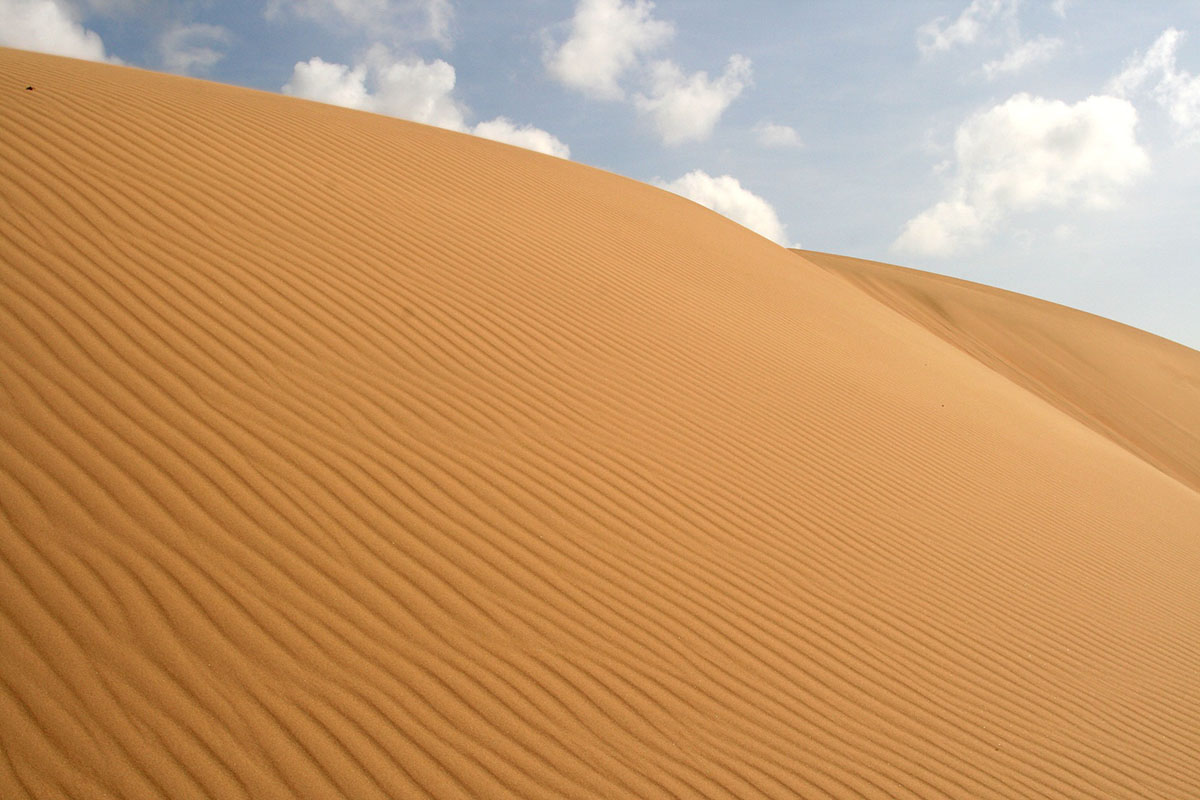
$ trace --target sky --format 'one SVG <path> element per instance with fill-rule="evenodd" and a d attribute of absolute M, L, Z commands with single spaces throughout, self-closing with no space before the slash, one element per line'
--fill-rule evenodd
<path fill-rule="evenodd" d="M 0 44 L 182 74 L 411 119 L 498 140 L 606 169 L 689 197 L 782 244 L 895 263 L 1005 288 L 1104 315 L 1200 350 L 1200 0 L 1145 2 L 1073 0 L 480 0 L 0 0 Z"/>

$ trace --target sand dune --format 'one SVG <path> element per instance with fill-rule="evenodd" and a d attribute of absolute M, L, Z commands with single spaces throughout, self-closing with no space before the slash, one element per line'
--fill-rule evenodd
<path fill-rule="evenodd" d="M 895 268 L 785 250 L 680 197 L 594 169 L 447 131 L 268 94 L 111 66 L 0 49 L 0 797 L 559 797 L 1186 798 L 1200 795 L 1200 355 L 1145 333 L 1027 298 Z"/>
<path fill-rule="evenodd" d="M 1200 352 L 1093 315 L 986 286 L 909 269 L 830 254 L 798 251 L 812 262 L 837 271 L 885 303 L 1028 390 L 1192 488 L 1200 491 Z"/>

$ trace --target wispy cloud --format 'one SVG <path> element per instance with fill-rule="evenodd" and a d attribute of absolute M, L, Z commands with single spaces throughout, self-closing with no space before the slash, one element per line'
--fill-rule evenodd
<path fill-rule="evenodd" d="M 1000 19 L 1011 19 L 1016 15 L 1017 0 L 974 0 L 954 19 L 939 17 L 920 26 L 917 31 L 917 46 L 922 55 L 929 56 L 961 46 L 975 43 L 990 24 Z"/>
<path fill-rule="evenodd" d="M 754 131 L 756 138 L 760 145 L 767 147 L 782 148 L 793 148 L 803 146 L 803 142 L 797 131 L 790 126 L 764 121 L 755 126 Z"/>
<path fill-rule="evenodd" d="M 1019 18 L 1020 0 L 973 0 L 955 18 L 939 17 L 920 26 L 917 31 L 917 47 L 923 57 L 930 58 L 954 49 L 985 45 L 989 49 L 1004 45 L 1006 49 L 1002 55 L 983 64 L 982 71 L 988 81 L 1007 75 L 1013 75 L 1054 58 L 1064 45 L 1061 38 L 1043 35 L 1026 40 L 1021 31 Z M 1065 4 L 1061 10 L 1065 15 Z"/>
<path fill-rule="evenodd" d="M 1200 142 L 1200 76 L 1178 68 L 1176 62 L 1177 50 L 1185 35 L 1183 31 L 1171 28 L 1165 31 L 1142 56 L 1136 55 L 1129 60 L 1120 74 L 1110 82 L 1110 91 L 1124 97 L 1134 96 L 1146 86 L 1151 96 L 1168 114 L 1181 138 L 1193 142 Z"/>
<path fill-rule="evenodd" d="M 985 76 L 990 80 L 1006 74 L 1015 74 L 1029 67 L 1049 61 L 1061 50 L 1063 42 L 1060 38 L 1040 36 L 1034 39 L 1023 42 L 1012 49 L 1001 58 L 986 63 L 983 68 Z"/>
<path fill-rule="evenodd" d="M 232 39 L 231 33 L 223 27 L 208 24 L 194 23 L 174 25 L 160 36 L 158 46 L 163 66 L 169 71 L 184 74 L 204 74 L 223 58 Z"/>

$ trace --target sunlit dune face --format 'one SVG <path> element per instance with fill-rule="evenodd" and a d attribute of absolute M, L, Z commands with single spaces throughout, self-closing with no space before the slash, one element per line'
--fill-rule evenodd
<path fill-rule="evenodd" d="M 1039 300 L 889 266 L 787 249 L 680 195 L 565 160 L 456 132 L 318 103 L 98 63 L 0 49 L 0 747 L 0 796 L 141 798 L 1186 797 L 1199 796 L 1200 468 L 1200 354 L 1147 334 Z"/>

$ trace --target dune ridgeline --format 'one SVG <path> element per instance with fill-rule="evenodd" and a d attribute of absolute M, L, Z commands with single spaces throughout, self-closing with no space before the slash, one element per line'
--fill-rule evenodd
<path fill-rule="evenodd" d="M 1102 318 L 973 284 L 836 256 L 786 250 L 683 198 L 593 168 L 418 124 L 212 83 L 11 50 L 0 50 L 0 795 L 4 798 L 1200 798 L 1200 353 Z"/>

